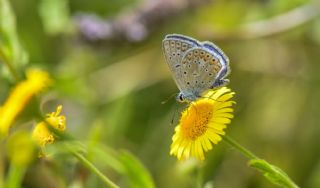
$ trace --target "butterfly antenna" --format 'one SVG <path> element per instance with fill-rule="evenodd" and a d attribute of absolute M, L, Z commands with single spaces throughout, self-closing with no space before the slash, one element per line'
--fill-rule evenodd
<path fill-rule="evenodd" d="M 176 93 L 175 93 L 170 96 L 165 100 L 160 103 L 162 104 L 166 104 L 172 97 L 176 95 Z"/>
<path fill-rule="evenodd" d="M 173 125 L 177 111 L 178 111 L 178 105 L 175 105 L 175 110 L 172 117 L 171 122 L 171 127 Z"/>

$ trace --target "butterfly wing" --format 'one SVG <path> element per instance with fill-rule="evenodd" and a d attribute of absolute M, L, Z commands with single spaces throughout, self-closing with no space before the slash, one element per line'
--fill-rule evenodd
<path fill-rule="evenodd" d="M 221 65 L 222 66 L 221 69 L 218 74 L 216 78 L 216 80 L 221 80 L 228 76 L 229 75 L 231 70 L 229 64 L 229 59 L 225 54 L 219 47 L 212 43 L 207 41 L 206 41 L 202 43 L 202 46 L 208 50 L 215 56 L 216 56 L 219 61 L 219 62 Z"/>
<path fill-rule="evenodd" d="M 203 92 L 208 89 L 215 88 L 228 83 L 228 79 L 223 79 L 228 75 L 230 71 L 228 58 L 219 47 L 210 42 L 205 41 L 201 43 L 196 40 L 186 36 L 175 34 L 171 34 L 166 36 L 163 42 L 163 52 L 174 79 L 181 93 L 189 100 L 195 100 Z"/>
<path fill-rule="evenodd" d="M 171 34 L 166 36 L 162 43 L 163 48 L 163 52 L 167 63 L 172 73 L 174 79 L 180 91 L 183 91 L 184 85 L 183 87 L 184 81 L 181 80 L 183 73 L 181 61 L 186 52 L 190 49 L 195 47 L 200 46 L 199 42 L 191 38 L 181 35 L 175 34 Z"/>
<path fill-rule="evenodd" d="M 182 86 L 181 90 L 187 95 L 191 95 L 195 97 L 199 97 L 201 93 L 208 89 L 210 89 L 221 71 L 223 66 L 218 57 L 205 47 L 201 46 L 202 47 L 195 47 L 187 51 L 182 59 L 182 68 L 183 72 L 181 80 L 181 86 Z"/>

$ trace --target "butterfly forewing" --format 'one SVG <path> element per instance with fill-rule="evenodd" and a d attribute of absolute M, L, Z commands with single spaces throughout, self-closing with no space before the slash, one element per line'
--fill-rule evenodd
<path fill-rule="evenodd" d="M 180 35 L 167 35 L 163 41 L 163 50 L 166 61 L 170 69 L 173 74 L 173 77 L 179 89 L 182 90 L 181 86 L 184 82 L 180 79 L 183 75 L 182 66 L 181 62 L 182 58 L 188 50 L 198 45 L 199 45 L 196 41 Z"/>

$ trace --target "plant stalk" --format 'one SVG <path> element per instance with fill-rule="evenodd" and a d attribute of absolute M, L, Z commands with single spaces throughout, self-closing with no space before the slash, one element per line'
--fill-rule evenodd
<path fill-rule="evenodd" d="M 242 146 L 237 142 L 228 136 L 224 135 L 223 138 L 223 140 L 231 146 L 238 150 L 239 151 L 243 154 L 250 159 L 260 159 L 250 151 L 249 150 Z"/>
<path fill-rule="evenodd" d="M 3 60 L 1 61 L 5 64 L 9 71 L 12 77 L 14 78 L 15 82 L 18 82 L 20 80 L 19 77 L 19 76 L 11 62 L 9 60 L 1 49 L 0 50 L 0 61 Z"/>
<path fill-rule="evenodd" d="M 104 181 L 107 186 L 111 188 L 119 188 L 118 186 L 107 177 L 99 170 L 88 160 L 81 154 L 74 150 L 70 149 L 70 152 L 83 164 L 90 170 L 97 175 L 100 179 Z"/>
<path fill-rule="evenodd" d="M 258 157 L 250 151 L 231 138 L 225 135 L 224 134 L 223 139 L 224 141 L 244 155 L 248 158 L 250 159 L 249 162 L 249 166 L 255 168 L 261 172 L 262 172 L 265 177 L 271 182 L 280 186 L 290 188 L 299 188 L 290 178 L 286 173 L 279 168 Z"/>

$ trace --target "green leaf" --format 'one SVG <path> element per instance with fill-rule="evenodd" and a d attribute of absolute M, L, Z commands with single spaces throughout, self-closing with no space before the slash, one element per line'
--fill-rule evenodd
<path fill-rule="evenodd" d="M 28 60 L 28 56 L 26 52 L 21 45 L 19 41 L 18 35 L 17 33 L 15 16 L 9 3 L 8 0 L 0 0 L 0 55 L 0 61 L 8 61 L 8 62 L 13 64 L 12 66 L 16 68 L 18 68 L 26 64 Z"/>
<path fill-rule="evenodd" d="M 93 154 L 95 158 L 99 158 L 101 162 L 102 159 L 104 161 L 102 162 L 106 165 L 119 173 L 123 174 L 124 172 L 123 166 L 121 162 L 119 160 L 116 151 L 115 151 L 111 148 L 101 146 L 98 146 L 90 148 L 90 153 L 88 154 L 91 154 L 90 157 L 93 157 Z"/>
<path fill-rule="evenodd" d="M 120 155 L 119 158 L 123 165 L 125 169 L 126 175 L 127 175 L 129 179 L 130 187 L 134 188 L 138 188 L 142 187 L 147 188 L 151 188 L 155 187 L 151 176 L 144 166 L 140 163 L 141 162 L 130 153 L 126 151 L 122 151 L 119 155 Z"/>
<path fill-rule="evenodd" d="M 264 160 L 260 159 L 251 159 L 248 164 L 249 166 L 258 170 L 263 173 L 264 176 L 271 182 L 282 187 L 291 188 L 298 188 L 298 187 L 289 177 L 286 173 L 279 168 L 275 166 L 270 164 Z"/>
<path fill-rule="evenodd" d="M 70 138 L 67 133 L 55 133 L 58 131 L 50 130 L 63 139 L 56 142 L 54 145 L 56 149 L 50 151 L 57 154 L 67 152 L 72 148 L 76 152 L 80 152 L 85 154 L 84 156 L 94 162 L 92 164 L 99 166 L 101 169 L 101 163 L 108 167 L 112 169 L 123 176 L 129 183 L 129 187 L 136 188 L 144 187 L 145 188 L 151 188 L 155 187 L 153 180 L 150 173 L 136 157 L 127 151 L 117 151 L 104 145 L 99 143 L 99 139 L 101 131 L 99 127 L 99 121 L 95 130 L 90 135 L 89 148 L 84 148 L 82 144 L 74 139 Z M 69 146 L 65 148 L 63 145 Z M 64 138 L 69 138 L 65 140 Z M 50 129 L 50 126 L 47 127 Z"/>
<path fill-rule="evenodd" d="M 123 151 L 119 152 L 105 146 L 99 144 L 95 146 L 91 146 L 90 150 L 91 152 L 91 157 L 98 158 L 105 164 L 123 176 L 128 182 L 130 186 L 128 187 L 137 188 L 143 187 L 147 188 L 151 188 L 155 187 L 153 180 L 149 172 L 137 158 L 127 151 Z"/>
<path fill-rule="evenodd" d="M 42 0 L 39 6 L 39 13 L 43 23 L 45 31 L 49 34 L 54 35 L 62 33 L 68 31 L 70 21 L 69 14 L 68 1 L 66 0 Z"/>

